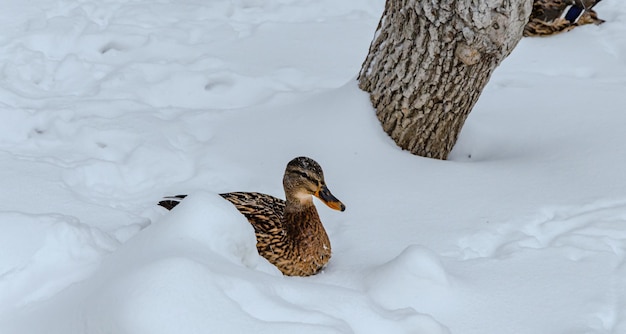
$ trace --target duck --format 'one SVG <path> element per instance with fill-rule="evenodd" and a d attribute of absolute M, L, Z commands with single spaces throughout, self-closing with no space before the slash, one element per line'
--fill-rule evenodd
<path fill-rule="evenodd" d="M 232 192 L 219 194 L 220 196 L 234 205 L 239 212 L 245 216 L 254 229 L 257 241 L 256 246 L 258 253 L 279 269 L 285 276 L 310 276 L 319 273 L 329 261 L 331 256 L 331 243 L 313 201 L 313 196 L 318 198 L 330 208 L 339 211 L 345 211 L 345 205 L 332 194 L 325 182 L 321 166 L 309 157 L 297 157 L 288 162 L 283 177 L 285 200 L 266 194 L 255 192 Z M 187 195 L 177 195 L 163 198 L 158 204 L 168 210 L 173 210 Z"/>
<path fill-rule="evenodd" d="M 592 8 L 602 0 L 534 0 L 531 14 L 529 20 L 524 29 L 523 35 L 527 37 L 546 36 L 552 35 L 571 30 L 578 26 L 589 24 L 601 24 L 606 21 L 599 19 L 596 12 Z"/>

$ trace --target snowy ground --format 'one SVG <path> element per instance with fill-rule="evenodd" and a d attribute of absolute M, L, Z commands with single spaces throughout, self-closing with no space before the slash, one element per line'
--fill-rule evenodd
<path fill-rule="evenodd" d="M 384 0 L 29 0 L 4 0 L 0 17 L 0 187 L 0 334 L 130 333 L 384 333 L 541 334 L 626 333 L 626 112 L 626 1 L 606 0 L 596 7 L 605 25 L 582 27 L 552 38 L 524 39 L 494 75 L 469 118 L 449 162 L 423 159 L 399 150 L 380 129 L 365 94 L 357 89 L 355 79 L 382 11 Z M 317 205 L 333 245 L 333 257 L 323 274 L 306 278 L 284 277 L 256 253 L 252 229 L 239 213 L 214 193 L 233 191 L 259 191 L 282 197 L 282 175 L 286 162 L 298 155 L 308 155 L 323 165 L 330 190 L 348 206 L 344 214 Z M 162 195 L 193 194 L 170 214 L 154 205 Z"/>

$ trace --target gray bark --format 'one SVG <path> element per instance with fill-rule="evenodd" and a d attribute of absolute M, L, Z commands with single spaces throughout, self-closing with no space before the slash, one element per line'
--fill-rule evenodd
<path fill-rule="evenodd" d="M 494 70 L 519 42 L 532 8 L 532 0 L 387 0 L 384 12 L 358 78 L 360 88 L 370 93 L 370 98 L 384 129 L 396 142 L 399 146 L 417 155 L 445 160 L 455 143 L 462 126 Z"/>

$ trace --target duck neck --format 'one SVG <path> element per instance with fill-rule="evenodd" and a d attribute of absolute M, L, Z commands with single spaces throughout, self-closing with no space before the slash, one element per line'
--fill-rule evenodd
<path fill-rule="evenodd" d="M 307 239 L 313 239 L 321 232 L 325 233 L 323 228 L 317 211 L 313 203 L 312 199 L 305 200 L 297 199 L 288 199 L 286 203 L 284 215 L 284 226 L 287 233 L 287 237 L 297 244 L 310 244 L 304 240 L 313 241 Z"/>

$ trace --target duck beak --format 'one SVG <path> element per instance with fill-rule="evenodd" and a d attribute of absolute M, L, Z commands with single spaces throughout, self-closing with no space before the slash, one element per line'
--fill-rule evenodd
<path fill-rule="evenodd" d="M 334 196 L 327 187 L 326 185 L 323 185 L 314 195 L 326 204 L 326 205 L 332 209 L 336 210 L 341 211 L 343 212 L 345 209 L 345 205 L 335 197 Z"/>

